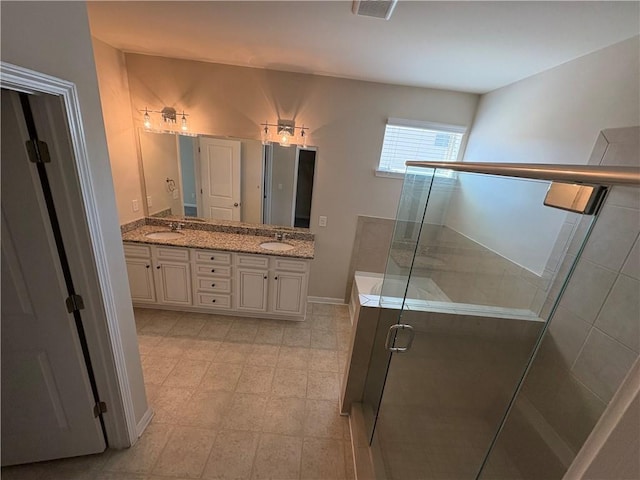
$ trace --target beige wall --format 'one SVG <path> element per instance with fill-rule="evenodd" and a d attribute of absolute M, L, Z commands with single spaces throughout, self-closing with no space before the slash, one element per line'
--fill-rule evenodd
<path fill-rule="evenodd" d="M 498 162 L 586 164 L 590 156 L 593 144 L 602 129 L 637 125 L 640 115 L 640 91 L 639 87 L 640 37 L 632 38 L 482 96 L 464 157 L 464 161 L 489 161 Z"/>
<path fill-rule="evenodd" d="M 104 118 L 106 136 L 112 173 L 114 180 L 114 186 L 119 217 L 121 225 L 144 216 L 143 202 L 142 198 L 136 141 L 134 134 L 128 78 L 126 68 L 124 54 L 120 51 L 98 40 L 93 37 L 93 46 L 100 93 L 100 97 Z M 138 202 L 139 209 L 136 213 L 132 207 L 134 199 Z"/>
<path fill-rule="evenodd" d="M 386 118 L 397 117 L 465 125 L 470 125 L 476 106 L 478 95 L 429 89 L 396 86 L 334 78 L 231 66 L 133 54 L 125 54 L 136 126 L 140 124 L 142 116 L 134 110 L 146 107 L 159 109 L 166 105 L 189 112 L 190 129 L 200 133 L 259 139 L 261 122 L 275 122 L 278 118 L 295 119 L 296 124 L 310 127 L 309 144 L 318 146 L 318 153 L 312 212 L 312 230 L 316 235 L 316 258 L 312 265 L 309 292 L 311 296 L 343 299 L 347 281 L 349 260 L 359 214 L 394 218 L 402 184 L 400 180 L 374 177 L 373 170 L 378 163 Z M 327 228 L 317 227 L 319 214 L 329 217 Z"/>
<path fill-rule="evenodd" d="M 140 363 L 135 326 L 123 251 L 102 113 L 86 7 L 83 2 L 2 2 L 2 61 L 14 64 L 70 81 L 76 85 L 82 116 L 82 122 L 89 158 L 93 192 L 97 200 L 99 223 L 102 230 L 115 304 L 124 350 L 130 390 L 135 410 L 136 421 L 140 420 L 147 410 L 147 406 Z"/>

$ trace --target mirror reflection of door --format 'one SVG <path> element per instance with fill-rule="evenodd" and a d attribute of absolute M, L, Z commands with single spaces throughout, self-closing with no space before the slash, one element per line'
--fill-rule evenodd
<path fill-rule="evenodd" d="M 196 157 L 198 150 L 198 142 L 197 137 L 178 135 L 181 177 L 182 181 L 182 194 L 184 209 L 184 216 L 198 217 L 197 202 L 196 175 Z"/>
<path fill-rule="evenodd" d="M 240 221 L 241 217 L 240 141 L 226 140 L 208 137 L 200 137 L 200 170 L 201 208 L 198 209 L 202 216 L 213 219 Z"/>
<path fill-rule="evenodd" d="M 316 151 L 309 149 L 298 149 L 297 175 L 294 214 L 294 227 L 309 228 L 310 226 L 312 197 L 316 158 Z"/>
<path fill-rule="evenodd" d="M 283 147 L 277 144 L 273 144 L 265 147 L 264 154 L 264 179 L 263 222 L 268 224 L 309 228 L 316 152 L 314 149 Z"/>

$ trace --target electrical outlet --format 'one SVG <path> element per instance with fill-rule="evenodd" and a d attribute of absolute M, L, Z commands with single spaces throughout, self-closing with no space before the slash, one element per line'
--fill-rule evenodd
<path fill-rule="evenodd" d="M 132 202 L 132 209 L 134 212 L 138 212 L 139 210 L 139 204 L 137 199 L 134 199 Z"/>
<path fill-rule="evenodd" d="M 326 227 L 327 225 L 327 216 L 319 216 L 319 226 L 322 227 Z"/>
<path fill-rule="evenodd" d="M 150 207 L 154 204 L 152 202 L 152 198 L 151 196 L 147 196 L 147 206 Z"/>
<path fill-rule="evenodd" d="M 179 192 L 176 188 L 174 191 L 173 189 L 172 196 L 173 194 L 173 199 L 178 199 L 179 197 Z"/>

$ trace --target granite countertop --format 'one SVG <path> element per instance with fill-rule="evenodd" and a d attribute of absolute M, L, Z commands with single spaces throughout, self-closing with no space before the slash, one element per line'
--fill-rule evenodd
<path fill-rule="evenodd" d="M 314 259 L 314 240 L 307 240 L 287 239 L 283 242 L 295 247 L 289 251 L 272 251 L 261 248 L 260 243 L 274 241 L 274 236 L 263 236 L 200 230 L 184 228 L 180 231 L 184 236 L 177 239 L 166 240 L 152 239 L 144 236 L 149 233 L 161 231 L 170 231 L 170 228 L 156 225 L 143 225 L 122 233 L 122 241 L 146 244 L 217 250 L 224 251 L 306 259 Z"/>

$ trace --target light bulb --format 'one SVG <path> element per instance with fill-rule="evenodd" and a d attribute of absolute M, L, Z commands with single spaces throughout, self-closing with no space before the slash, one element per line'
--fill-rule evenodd
<path fill-rule="evenodd" d="M 183 112 L 181 120 L 181 130 L 183 131 L 187 131 L 188 129 L 187 120 L 185 115 L 184 112 Z"/>
<path fill-rule="evenodd" d="M 268 145 L 269 143 L 269 130 L 267 125 L 266 123 L 263 130 L 262 128 L 261 135 L 261 140 L 263 145 Z"/>
<path fill-rule="evenodd" d="M 290 134 L 287 129 L 282 129 L 279 134 L 280 139 L 279 144 L 281 146 L 285 147 L 289 147 L 290 145 Z"/>
<path fill-rule="evenodd" d="M 149 114 L 146 108 L 145 109 L 145 113 L 143 117 L 144 128 L 149 129 L 151 128 L 151 119 Z"/>

